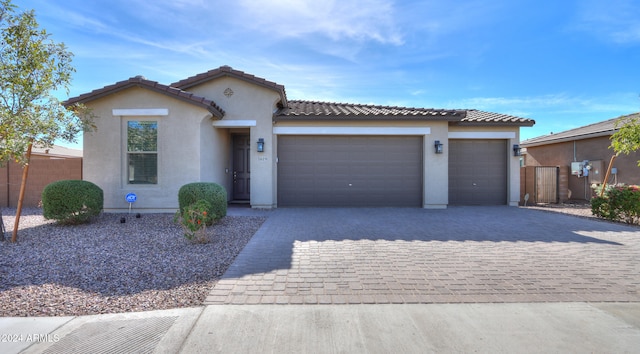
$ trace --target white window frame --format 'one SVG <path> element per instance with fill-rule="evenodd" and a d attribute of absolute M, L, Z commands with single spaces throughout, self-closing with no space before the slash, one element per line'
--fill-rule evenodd
<path fill-rule="evenodd" d="M 125 186 L 132 186 L 141 187 L 150 186 L 148 187 L 158 186 L 160 182 L 160 155 L 159 151 L 160 135 L 160 120 L 153 118 L 132 117 L 128 118 L 123 119 L 124 139 L 124 157 L 123 161 L 124 167 L 123 175 Z M 128 130 L 130 122 L 152 122 L 156 123 L 156 151 L 129 151 L 128 138 Z M 155 183 L 131 183 L 129 165 L 129 159 L 131 154 L 154 154 L 156 157 L 156 166 Z"/>

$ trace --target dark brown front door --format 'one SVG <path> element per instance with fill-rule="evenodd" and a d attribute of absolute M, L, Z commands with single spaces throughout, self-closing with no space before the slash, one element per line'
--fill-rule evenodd
<path fill-rule="evenodd" d="M 251 148 L 249 135 L 233 135 L 233 200 L 250 200 L 250 148 Z"/>

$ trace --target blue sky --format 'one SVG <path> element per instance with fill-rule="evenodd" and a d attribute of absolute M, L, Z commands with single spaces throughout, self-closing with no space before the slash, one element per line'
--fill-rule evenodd
<path fill-rule="evenodd" d="M 75 55 L 73 64 L 77 70 L 69 96 L 75 96 L 138 75 L 166 84 L 224 65 L 285 85 L 288 99 L 295 99 L 432 108 L 471 108 L 532 118 L 537 122 L 533 128 L 521 128 L 521 139 L 525 139 L 560 131 L 640 111 L 640 0 L 517 0 L 433 0 L 231 0 L 13 0 L 22 9 L 35 9 L 38 20 L 56 42 L 64 42 Z"/>

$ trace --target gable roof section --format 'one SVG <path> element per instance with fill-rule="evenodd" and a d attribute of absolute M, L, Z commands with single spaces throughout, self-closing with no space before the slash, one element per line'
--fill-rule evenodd
<path fill-rule="evenodd" d="M 296 100 L 294 101 L 289 101 L 289 107 L 279 109 L 274 115 L 274 121 L 307 121 L 330 120 L 439 120 L 460 121 L 464 116 L 466 111 L 454 110 L 415 108 L 369 105 L 338 103 Z"/>
<path fill-rule="evenodd" d="M 133 87 L 138 87 L 148 89 L 201 107 L 207 109 L 216 118 L 221 119 L 224 115 L 224 111 L 213 101 L 193 94 L 174 87 L 163 85 L 155 81 L 148 80 L 141 76 L 139 76 L 115 83 L 79 96 L 71 98 L 62 103 L 66 107 L 78 103 L 84 103 L 101 98 L 108 95 Z"/>
<path fill-rule="evenodd" d="M 535 137 L 521 142 L 521 147 L 531 147 L 551 144 L 569 141 L 580 140 L 598 137 L 613 135 L 617 130 L 615 126 L 618 120 L 634 117 L 640 118 L 640 112 L 628 115 L 619 117 L 568 130 L 558 133 Z"/>
<path fill-rule="evenodd" d="M 268 80 L 251 75 L 239 70 L 236 70 L 226 65 L 188 78 L 171 84 L 172 87 L 174 87 L 185 90 L 194 86 L 225 76 L 232 77 L 241 80 L 269 89 L 277 91 L 280 95 L 281 101 L 279 105 L 281 107 L 287 107 L 287 100 L 284 86 Z"/>
<path fill-rule="evenodd" d="M 504 125 L 527 126 L 532 126 L 535 124 L 535 120 L 509 115 L 497 113 L 481 111 L 472 109 L 466 111 L 466 116 L 460 121 L 453 124 L 458 125 L 470 126 L 479 125 Z"/>

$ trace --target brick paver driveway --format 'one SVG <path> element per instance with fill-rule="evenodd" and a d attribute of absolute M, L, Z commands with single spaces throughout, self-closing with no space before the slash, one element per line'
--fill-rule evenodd
<path fill-rule="evenodd" d="M 559 214 L 505 206 L 501 207 L 451 207 L 446 210 L 435 210 L 392 208 L 279 209 L 273 212 L 206 299 L 206 304 L 287 304 L 492 302 L 585 301 L 640 301 L 640 228 Z"/>

